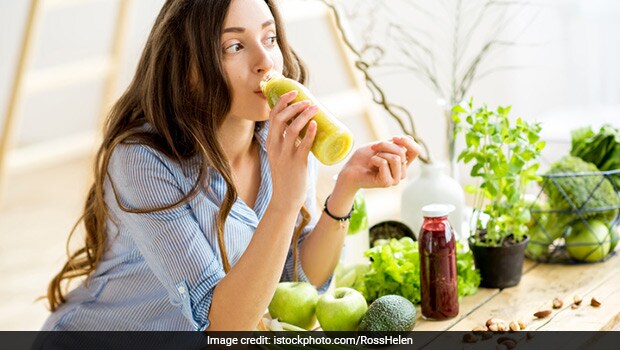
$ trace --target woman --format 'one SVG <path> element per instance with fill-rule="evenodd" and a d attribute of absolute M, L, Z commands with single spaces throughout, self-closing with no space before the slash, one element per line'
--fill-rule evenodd
<path fill-rule="evenodd" d="M 286 42 L 280 18 L 272 0 L 168 0 L 155 22 L 131 85 L 115 105 L 107 121 L 103 143 L 97 155 L 95 182 L 88 193 L 83 218 L 86 230 L 85 246 L 70 256 L 68 262 L 49 285 L 48 298 L 53 312 L 43 327 L 47 330 L 250 330 L 256 327 L 280 280 L 300 279 L 326 290 L 340 254 L 355 193 L 358 189 L 396 185 L 405 175 L 406 166 L 416 157 L 420 149 L 410 138 L 396 137 L 390 142 L 379 142 L 359 148 L 344 166 L 321 215 L 315 213 L 316 160 L 309 153 L 316 131 L 316 123 L 310 120 L 317 110 L 303 101 L 286 106 L 296 94 L 284 94 L 271 111 L 259 88 L 259 80 L 271 69 L 303 82 L 306 70 Z M 65 296 L 61 282 L 83 275 L 87 280 Z M 308 132 L 300 142 L 295 142 L 300 131 L 309 122 Z"/>

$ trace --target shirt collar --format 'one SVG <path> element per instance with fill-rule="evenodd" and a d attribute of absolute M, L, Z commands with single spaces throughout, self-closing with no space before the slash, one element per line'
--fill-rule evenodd
<path fill-rule="evenodd" d="M 260 146 L 259 152 L 260 160 L 260 169 L 261 179 L 257 196 L 255 201 L 254 208 L 250 207 L 239 198 L 234 203 L 229 215 L 255 228 L 256 228 L 265 211 L 271 197 L 272 187 L 269 163 L 267 155 L 266 143 L 269 127 L 269 121 L 256 123 L 255 136 Z M 212 167 L 209 167 L 210 189 L 208 196 L 216 203 L 222 203 L 226 192 L 226 185 L 220 173 Z"/>

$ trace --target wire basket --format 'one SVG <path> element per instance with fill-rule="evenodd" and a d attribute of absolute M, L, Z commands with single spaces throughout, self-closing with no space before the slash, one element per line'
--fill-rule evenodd
<path fill-rule="evenodd" d="M 530 207 L 531 218 L 529 235 L 530 239 L 525 253 L 528 258 L 541 262 L 570 264 L 598 262 L 603 261 L 616 254 L 615 248 L 619 241 L 620 227 L 620 169 L 585 173 L 574 173 L 542 175 L 541 187 L 535 201 Z M 546 202 L 552 202 L 555 207 L 550 207 Z M 568 188 L 577 190 L 572 193 Z"/>

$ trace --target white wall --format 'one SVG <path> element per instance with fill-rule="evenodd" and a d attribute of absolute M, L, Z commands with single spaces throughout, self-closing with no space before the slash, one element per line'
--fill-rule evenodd
<path fill-rule="evenodd" d="M 525 43 L 538 43 L 543 45 L 508 50 L 492 56 L 484 66 L 501 65 L 519 65 L 527 68 L 496 73 L 476 83 L 470 92 L 477 100 L 492 105 L 511 104 L 515 115 L 543 121 L 547 127 L 544 131 L 550 139 L 565 141 L 571 127 L 584 124 L 609 122 L 620 124 L 620 34 L 620 3 L 614 0 L 538 0 L 542 10 L 518 41 Z M 65 5 L 44 9 L 30 72 L 30 81 L 50 69 L 77 62 L 90 62 L 108 51 L 111 38 L 113 18 L 118 0 L 86 0 L 82 1 L 64 1 Z M 20 147 L 53 138 L 62 138 L 96 128 L 101 95 L 101 80 L 94 78 L 52 89 L 34 89 L 24 97 L 16 129 L 15 146 Z M 341 88 L 344 67 L 333 45 L 328 43 L 328 33 L 319 21 L 307 23 L 297 18 L 288 22 L 291 40 L 311 68 L 311 86 L 319 96 Z M 392 74 L 380 78 L 389 97 L 413 110 L 421 134 L 429 145 L 435 158 L 441 158 L 444 153 L 444 121 L 436 101 L 438 96 L 412 76 Z M 0 110 L 4 113 L 27 9 L 28 1 L 0 0 Z M 149 30 L 163 0 L 134 0 L 131 7 L 119 93 L 129 81 Z M 389 0 L 395 13 L 422 26 L 429 36 L 438 36 L 433 45 L 439 48 L 446 43 L 451 26 L 448 11 L 431 20 L 410 7 L 402 6 L 402 0 Z M 316 0 L 286 0 L 288 16 L 303 15 L 304 10 L 294 11 L 298 3 L 310 3 Z M 448 53 L 444 50 L 438 57 L 437 65 L 440 71 L 447 72 L 445 58 Z M 464 21 L 473 19 L 473 13 L 465 12 Z M 42 3 L 64 2 L 47 0 Z"/>
<path fill-rule="evenodd" d="M 25 162 L 45 163 L 47 156 L 59 156 L 58 152 L 78 154 L 90 151 L 99 127 L 104 80 L 113 37 L 113 31 L 119 4 L 119 0 L 89 0 L 77 1 L 55 0 L 41 0 L 38 25 L 35 29 L 32 53 L 23 87 L 23 93 L 16 116 L 16 121 L 12 135 L 13 157 L 9 157 L 9 166 L 19 167 Z M 0 0 L 0 45 L 2 49 L 0 57 L 0 122 L 4 122 L 6 108 L 13 80 L 30 1 Z M 117 91 L 122 91 L 130 79 L 152 23 L 164 0 L 133 0 L 129 9 L 127 30 L 124 39 L 124 55 L 121 64 L 121 77 Z M 74 74 L 76 69 L 80 70 L 78 74 Z M 83 148 L 76 151 L 71 148 Z M 37 157 L 37 152 L 44 156 Z M 58 153 L 49 150 L 57 149 Z"/>

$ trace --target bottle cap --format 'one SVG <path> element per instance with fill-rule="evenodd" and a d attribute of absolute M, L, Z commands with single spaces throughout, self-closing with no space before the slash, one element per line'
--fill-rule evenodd
<path fill-rule="evenodd" d="M 424 217 L 441 217 L 446 216 L 455 210 L 455 206 L 450 204 L 429 204 L 431 205 L 427 205 L 422 208 L 422 212 Z"/>

